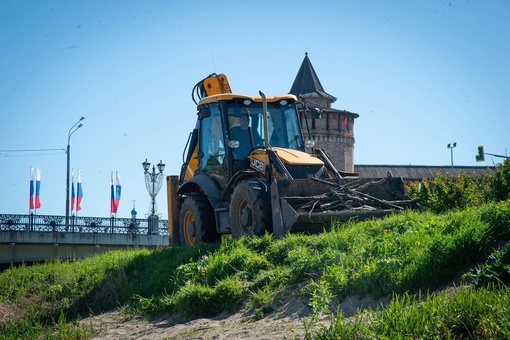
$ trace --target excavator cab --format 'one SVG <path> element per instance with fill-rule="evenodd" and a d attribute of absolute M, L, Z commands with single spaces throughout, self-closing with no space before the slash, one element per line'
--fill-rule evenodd
<path fill-rule="evenodd" d="M 208 112 L 199 114 L 198 129 L 199 133 L 198 142 L 198 171 L 213 176 L 223 189 L 238 171 L 259 171 L 263 176 L 265 171 L 258 162 L 253 163 L 250 155 L 256 150 L 256 154 L 263 155 L 267 148 L 280 148 L 304 152 L 304 143 L 296 109 L 296 98 L 292 95 L 272 97 L 267 100 L 267 109 L 264 110 L 261 98 L 228 94 L 223 94 L 203 99 L 199 104 L 199 112 Z"/>

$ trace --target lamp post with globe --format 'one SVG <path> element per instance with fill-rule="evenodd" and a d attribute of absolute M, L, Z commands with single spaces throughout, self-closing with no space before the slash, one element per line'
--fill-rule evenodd
<path fill-rule="evenodd" d="M 150 167 L 151 163 L 146 160 L 142 164 L 144 170 L 145 178 L 145 182 L 147 190 L 151 198 L 151 205 L 149 213 L 147 214 L 148 222 L 148 234 L 159 234 L 159 218 L 161 215 L 157 209 L 156 197 L 159 192 L 161 188 L 164 176 L 163 171 L 166 165 L 161 161 L 157 164 L 158 172 L 156 174 L 156 168 L 153 164 L 152 171 L 153 172 L 149 172 Z"/>

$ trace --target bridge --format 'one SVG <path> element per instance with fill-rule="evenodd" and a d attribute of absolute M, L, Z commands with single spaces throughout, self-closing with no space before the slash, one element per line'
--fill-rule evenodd
<path fill-rule="evenodd" d="M 21 262 L 42 261 L 54 258 L 82 258 L 92 254 L 104 252 L 115 249 L 124 248 L 169 246 L 170 242 L 168 231 L 168 221 L 160 219 L 154 214 L 145 219 L 131 218 L 115 218 L 71 216 L 69 225 L 66 225 L 64 216 L 48 215 L 38 215 L 0 214 L 0 264 Z"/>

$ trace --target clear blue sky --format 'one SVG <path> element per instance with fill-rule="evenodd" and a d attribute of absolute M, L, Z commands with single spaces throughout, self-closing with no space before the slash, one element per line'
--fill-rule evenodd
<path fill-rule="evenodd" d="M 2 0 L 0 6 L 0 150 L 61 149 L 54 151 L 0 152 L 0 213 L 28 213 L 29 166 L 38 166 L 42 173 L 40 214 L 65 215 L 66 144 L 69 128 L 83 115 L 85 125 L 71 137 L 71 168 L 82 170 L 83 198 L 81 216 L 110 216 L 110 171 L 119 171 L 122 182 L 122 196 L 117 217 L 129 217 L 134 199 L 139 218 L 149 211 L 149 196 L 145 188 L 142 163 L 147 158 L 153 165 L 162 160 L 166 165 L 165 174 L 178 174 L 186 141 L 196 119 L 196 108 L 190 97 L 194 83 L 213 72 L 227 74 L 233 91 L 253 95 L 262 90 L 268 95 L 287 93 L 307 52 L 325 90 L 339 99 L 332 106 L 360 114 L 354 126 L 356 140 L 354 152 L 355 164 L 450 165 L 450 153 L 446 144 L 456 142 L 454 165 L 492 165 L 502 160 L 488 157 L 485 163 L 475 163 L 477 145 L 484 145 L 486 153 L 505 154 L 510 146 L 507 130 L 510 124 L 510 1 L 315 1 L 201 1 L 40 1 Z M 159 211 L 167 219 L 166 192 L 164 186 L 158 196 Z"/>

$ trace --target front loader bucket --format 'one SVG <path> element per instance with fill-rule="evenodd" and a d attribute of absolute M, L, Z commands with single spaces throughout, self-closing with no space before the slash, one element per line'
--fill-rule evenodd
<path fill-rule="evenodd" d="M 395 178 L 389 177 L 380 179 L 345 179 L 338 182 L 313 178 L 309 179 L 275 180 L 271 186 L 271 194 L 273 229 L 274 237 L 280 237 L 290 232 L 318 233 L 330 228 L 333 221 L 345 222 L 352 219 L 359 220 L 383 216 L 409 208 L 418 208 L 417 204 L 406 194 L 402 178 Z"/>

